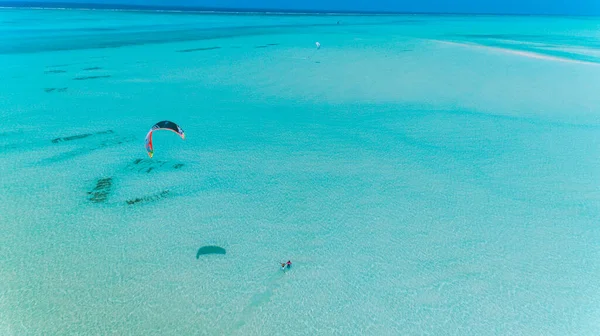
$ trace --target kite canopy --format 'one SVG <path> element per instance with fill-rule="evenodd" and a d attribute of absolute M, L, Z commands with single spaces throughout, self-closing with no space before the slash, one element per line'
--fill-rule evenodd
<path fill-rule="evenodd" d="M 176 123 L 169 121 L 161 121 L 152 126 L 146 137 L 146 149 L 150 158 L 152 158 L 154 150 L 153 151 L 152 136 L 153 132 L 159 130 L 168 130 L 176 133 L 183 139 L 185 139 L 185 135 L 183 130 Z"/>

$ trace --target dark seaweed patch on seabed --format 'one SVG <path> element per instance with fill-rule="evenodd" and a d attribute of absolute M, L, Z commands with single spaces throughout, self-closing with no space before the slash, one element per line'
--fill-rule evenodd
<path fill-rule="evenodd" d="M 131 199 L 125 202 L 129 205 L 133 205 L 138 203 L 155 201 L 163 198 L 167 196 L 169 192 L 168 190 L 165 190 L 157 194 Z"/>
<path fill-rule="evenodd" d="M 256 46 L 253 48 L 267 48 L 273 46 L 277 46 L 280 44 L 278 43 L 268 43 L 268 44 Z"/>
<path fill-rule="evenodd" d="M 64 87 L 65 88 L 45 88 L 44 91 L 48 93 L 56 91 L 57 92 L 66 92 L 68 88 Z"/>
<path fill-rule="evenodd" d="M 43 73 L 47 74 L 51 74 L 64 73 L 68 72 L 65 70 L 47 70 Z"/>
<path fill-rule="evenodd" d="M 83 80 L 96 79 L 105 78 L 109 78 L 112 76 L 110 75 L 99 75 L 97 76 L 90 76 L 76 77 L 72 79 L 75 80 Z"/>
<path fill-rule="evenodd" d="M 164 166 L 167 162 L 165 161 L 145 159 L 135 159 L 132 164 L 129 164 L 127 168 L 134 171 L 140 172 L 144 172 L 149 173 L 153 170 L 160 167 Z"/>
<path fill-rule="evenodd" d="M 169 162 L 165 161 L 157 160 L 144 159 L 138 158 L 128 165 L 127 168 L 128 170 L 140 172 L 151 173 L 152 171 L 159 170 L 163 167 Z M 176 163 L 171 166 L 174 169 L 180 169 L 185 165 L 182 163 Z"/>
<path fill-rule="evenodd" d="M 102 203 L 106 202 L 110 194 L 112 187 L 112 178 L 110 177 L 108 178 L 102 178 L 97 180 L 96 185 L 92 191 L 88 192 L 88 195 L 90 195 L 89 200 L 94 203 Z"/>
<path fill-rule="evenodd" d="M 196 48 L 190 49 L 178 50 L 177 52 L 183 53 L 199 51 L 204 51 L 220 49 L 222 47 L 216 46 L 214 47 L 210 47 Z"/>
<path fill-rule="evenodd" d="M 88 71 L 96 70 L 100 70 L 103 68 L 99 67 L 87 67 L 89 68 L 85 68 L 81 70 Z"/>
<path fill-rule="evenodd" d="M 94 133 L 92 133 L 80 134 L 66 137 L 56 138 L 52 140 L 52 143 L 57 143 L 66 141 L 70 141 L 80 139 L 86 138 L 95 135 L 111 134 L 115 132 L 112 130 L 107 130 L 105 131 L 101 131 Z"/>
<path fill-rule="evenodd" d="M 42 160 L 38 163 L 41 165 L 50 164 L 58 162 L 67 160 L 71 160 L 79 156 L 86 155 L 100 149 L 115 146 L 134 141 L 137 138 L 133 137 L 115 137 L 103 141 L 98 144 L 94 146 L 88 146 L 80 147 L 70 151 L 58 154 Z M 85 139 L 87 137 L 80 137 Z"/>

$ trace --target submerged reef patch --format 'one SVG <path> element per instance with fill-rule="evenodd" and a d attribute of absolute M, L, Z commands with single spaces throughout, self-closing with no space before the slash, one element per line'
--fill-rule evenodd
<path fill-rule="evenodd" d="M 68 71 L 64 70 L 57 69 L 55 70 L 47 70 L 43 72 L 46 74 L 54 74 L 61 73 L 65 73 Z"/>
<path fill-rule="evenodd" d="M 94 133 L 90 133 L 75 135 L 66 137 L 56 138 L 52 140 L 52 143 L 57 143 L 62 142 L 69 141 L 86 138 L 95 135 L 111 134 L 115 132 L 112 130 L 107 130 L 105 131 L 101 131 Z"/>
<path fill-rule="evenodd" d="M 97 76 L 90 76 L 76 77 L 72 79 L 75 80 L 85 80 L 96 79 L 105 78 L 109 78 L 112 76 L 110 75 L 99 75 Z"/>
<path fill-rule="evenodd" d="M 94 143 L 74 149 L 70 151 L 58 154 L 42 160 L 38 164 L 51 164 L 57 162 L 73 159 L 79 156 L 86 155 L 100 149 L 123 144 L 134 141 L 136 139 L 133 137 L 114 137 L 102 141 L 98 143 Z M 78 139 L 86 138 L 95 134 L 83 134 L 75 136 Z M 64 141 L 63 138 L 53 139 L 53 142 L 57 142 Z M 71 139 L 65 141 L 74 140 L 72 137 L 66 137 Z"/>
<path fill-rule="evenodd" d="M 46 88 L 43 90 L 47 93 L 50 93 L 55 91 L 58 92 L 66 92 L 68 88 L 66 87 L 62 88 Z"/>
<path fill-rule="evenodd" d="M 89 200 L 94 203 L 105 203 L 109 197 L 112 187 L 113 181 L 111 176 L 107 178 L 101 178 L 97 180 L 96 185 L 93 190 L 87 193 L 90 195 Z"/>
<path fill-rule="evenodd" d="M 165 190 L 157 194 L 131 199 L 130 199 L 125 202 L 129 205 L 133 205 L 139 203 L 156 201 L 165 197 L 169 194 L 169 190 Z"/>
<path fill-rule="evenodd" d="M 146 159 L 136 159 L 126 167 L 131 171 L 144 172 L 148 173 L 157 168 L 163 167 L 163 166 L 168 163 L 166 161 Z"/>
<path fill-rule="evenodd" d="M 144 159 L 138 158 L 131 163 L 127 165 L 127 170 L 133 171 L 149 173 L 153 171 L 160 170 L 168 164 L 170 164 L 166 161 L 157 160 L 149 159 Z M 185 165 L 182 163 L 176 163 L 170 166 L 170 167 L 174 169 L 180 169 Z"/>
<path fill-rule="evenodd" d="M 178 50 L 177 52 L 183 53 L 199 51 L 204 51 L 220 49 L 222 47 L 216 46 L 214 47 L 209 47 L 197 48 Z"/>
<path fill-rule="evenodd" d="M 268 43 L 268 44 L 256 46 L 253 48 L 267 48 L 273 46 L 277 46 L 280 44 L 278 43 Z"/>

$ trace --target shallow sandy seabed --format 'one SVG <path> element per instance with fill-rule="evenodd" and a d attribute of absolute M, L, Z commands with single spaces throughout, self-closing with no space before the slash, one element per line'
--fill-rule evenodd
<path fill-rule="evenodd" d="M 600 70 L 594 57 L 595 21 L 556 18 L 382 17 L 343 17 L 339 26 L 335 17 L 254 17 L 61 11 L 1 11 L 16 24 L 2 26 L 0 111 L 6 126 L 0 139 L 0 335 L 76 334 L 377 335 L 420 334 L 455 335 L 593 335 L 600 328 L 599 265 L 600 167 Z M 155 157 L 147 158 L 142 141 L 151 124 L 166 119 L 179 123 L 187 133 L 185 142 L 167 132 L 154 135 Z M 223 247 L 226 255 L 196 255 L 199 248 L 209 245 Z M 291 259 L 294 265 L 287 273 L 280 272 L 279 263 Z M 582 56 L 548 53 L 554 46 Z M 95 40 L 105 48 L 92 48 Z"/>

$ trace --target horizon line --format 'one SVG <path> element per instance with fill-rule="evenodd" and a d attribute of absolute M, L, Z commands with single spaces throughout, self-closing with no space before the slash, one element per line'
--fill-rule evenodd
<path fill-rule="evenodd" d="M 108 3 L 104 4 L 96 3 L 58 2 L 24 1 L 1 1 L 0 8 L 13 8 L 44 9 L 105 10 L 118 10 L 159 12 L 178 13 L 190 13 L 221 14 L 225 13 L 234 14 L 264 14 L 268 15 L 287 14 L 305 15 L 316 14 L 324 14 L 333 15 L 337 14 L 346 15 L 423 15 L 458 16 L 465 15 L 488 16 L 531 16 L 576 17 L 597 17 L 600 15 L 569 14 L 517 13 L 466 12 L 424 12 L 380 11 L 374 10 L 370 11 L 352 10 L 335 10 L 325 9 L 321 10 L 301 9 L 254 8 L 211 7 L 193 6 L 132 5 L 126 4 Z"/>

